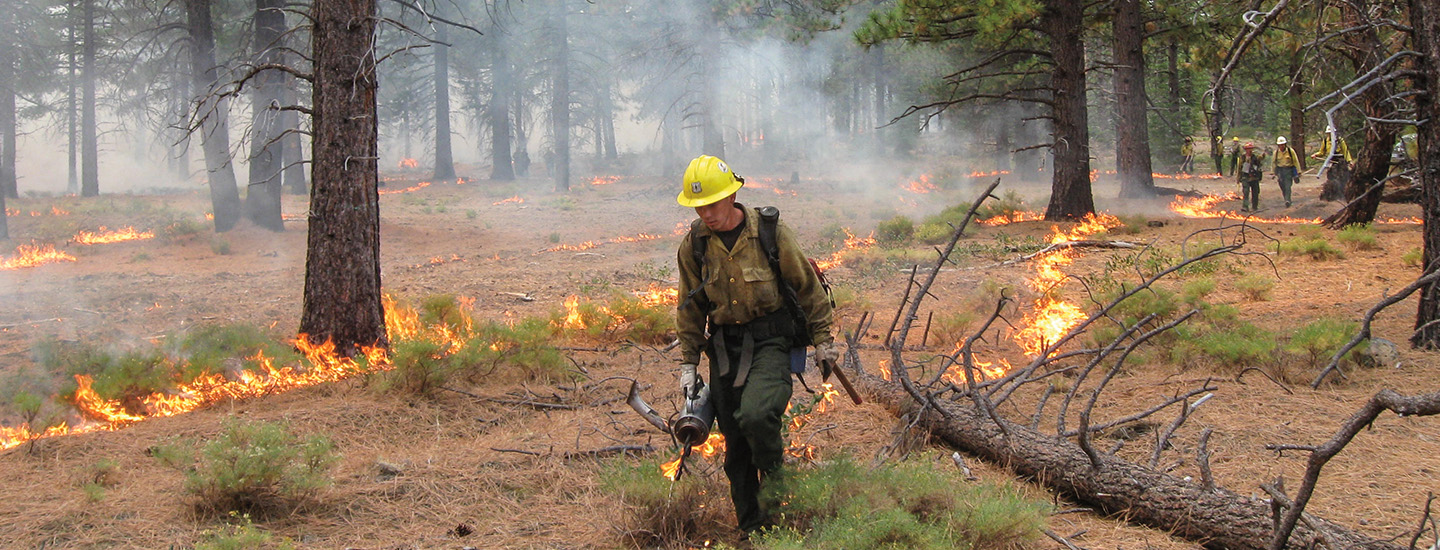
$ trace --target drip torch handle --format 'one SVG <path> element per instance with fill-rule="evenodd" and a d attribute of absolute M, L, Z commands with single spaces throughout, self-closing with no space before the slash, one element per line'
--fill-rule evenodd
<path fill-rule="evenodd" d="M 827 370 L 835 375 L 855 405 L 863 404 L 862 398 L 854 388 L 843 371 L 835 365 L 833 361 L 828 359 L 823 362 L 826 363 Z"/>

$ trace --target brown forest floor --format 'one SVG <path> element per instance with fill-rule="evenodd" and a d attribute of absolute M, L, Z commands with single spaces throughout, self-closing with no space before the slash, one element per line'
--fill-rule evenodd
<path fill-rule="evenodd" d="M 216 523 L 195 518 L 185 504 L 181 475 L 145 455 L 146 448 L 176 438 L 216 434 L 224 418 L 287 419 L 298 431 L 331 435 L 343 457 L 319 508 L 261 526 L 301 542 L 301 548 L 610 548 L 623 546 L 616 534 L 627 521 L 619 499 L 598 489 L 597 475 L 607 461 L 564 456 L 619 443 L 666 445 L 667 441 L 613 399 L 627 388 L 618 380 L 590 387 L 568 383 L 468 387 L 485 396 L 524 391 L 586 405 L 579 410 L 543 412 L 479 401 L 451 392 L 427 399 L 376 394 L 358 381 L 347 381 L 140 423 L 127 429 L 46 440 L 0 454 L 0 528 L 7 548 L 187 548 Z M 474 298 L 479 319 L 547 315 L 569 294 L 640 289 L 673 276 L 675 229 L 692 214 L 674 205 L 670 179 L 635 176 L 602 186 L 579 181 L 568 196 L 555 195 L 540 177 L 501 187 L 484 181 L 436 185 L 382 197 L 382 255 L 386 291 L 410 300 L 445 292 Z M 79 339 L 123 348 L 204 323 L 243 322 L 291 335 L 299 322 L 305 249 L 304 222 L 290 222 L 280 235 L 247 226 L 231 233 L 91 246 L 65 245 L 78 261 L 0 273 L 0 376 L 31 369 L 31 346 L 44 338 Z M 1369 396 L 1383 387 L 1409 394 L 1434 391 L 1440 359 L 1402 347 L 1400 366 L 1352 372 L 1348 381 L 1313 391 L 1297 382 L 1292 395 L 1263 378 L 1200 366 L 1136 365 L 1114 383 L 1098 413 L 1103 418 L 1122 416 L 1215 375 L 1216 397 L 1196 411 L 1160 462 L 1178 475 L 1198 476 L 1191 457 L 1199 429 L 1212 426 L 1213 465 L 1218 483 L 1243 494 L 1260 494 L 1257 484 L 1283 474 L 1294 488 L 1304 457 L 1267 452 L 1266 443 L 1319 444 Z M 1376 537 L 1390 539 L 1414 528 L 1427 492 L 1440 490 L 1440 420 L 1387 415 L 1330 464 L 1310 511 Z M 1247 302 L 1222 269 L 1212 301 L 1237 304 L 1245 319 L 1282 335 L 1321 315 L 1355 319 L 1389 290 L 1401 288 L 1418 274 L 1399 257 L 1421 244 L 1418 225 L 1380 226 L 1380 248 L 1329 261 L 1269 253 L 1280 276 L 1268 301 Z M 834 221 L 863 234 L 896 212 L 918 217 L 973 198 L 972 186 L 918 195 L 901 189 L 907 179 L 848 181 L 819 174 L 790 186 L 788 171 L 767 182 L 757 173 L 750 181 L 796 192 L 790 196 L 752 185 L 741 201 L 781 206 L 788 224 L 811 243 Z M 61 205 L 69 216 L 10 216 L 12 246 L 39 235 L 134 223 L 162 205 L 199 217 L 208 208 L 202 193 L 21 200 L 8 205 L 25 212 Z M 652 385 L 645 397 L 665 413 L 676 407 L 674 352 L 612 346 L 605 351 L 568 351 L 592 380 L 625 375 Z M 838 427 L 812 436 L 823 457 L 845 452 L 868 460 L 891 441 L 896 421 L 880 407 L 845 402 L 814 425 Z M 1196 543 L 1087 513 L 1068 513 L 1051 518 L 1051 529 L 1088 548 L 1195 548 Z M 860 292 L 859 304 L 840 310 L 840 326 L 852 327 L 864 309 L 876 312 L 879 336 L 899 301 L 906 275 L 893 267 L 837 267 L 831 280 Z M 1115 203 L 1113 187 L 1097 187 L 1101 208 L 1166 222 L 1119 238 L 1173 247 L 1194 230 L 1220 224 L 1214 220 L 1187 220 L 1165 213 L 1164 203 Z M 936 289 L 938 312 L 973 306 L 975 290 L 986 279 L 1019 290 L 1031 267 L 1023 263 L 999 268 L 946 271 Z M 88 502 L 80 486 L 87 469 L 104 458 L 119 462 L 119 482 L 98 502 Z M 979 229 L 966 243 L 988 244 L 1048 234 L 1048 222 Z M 1414 299 L 1379 316 L 1376 335 L 1404 344 L 1413 318 Z M 1337 206 L 1315 201 L 1319 185 L 1311 176 L 1296 191 L 1297 207 L 1261 213 L 1316 217 Z M 1124 251 L 1085 251 L 1067 272 L 1088 277 Z M 537 252 L 549 247 L 644 233 L 661 239 L 606 244 L 581 252 Z M 1268 368 L 1288 371 L 1295 382 L 1309 381 L 1310 371 L 1295 358 L 1281 358 Z M 391 481 L 376 478 L 378 461 L 403 465 L 404 473 Z M 1149 458 L 1150 446 L 1142 437 L 1120 451 L 1133 459 Z M 1017 253 L 959 258 L 963 266 L 987 266 Z M 1229 261 L 1249 272 L 1269 270 L 1268 264 L 1254 258 Z M 1259 225 L 1281 240 L 1297 233 L 1295 225 Z M 1418 216 L 1417 207 L 1383 205 L 1383 215 Z M 985 479 L 1007 479 L 1004 469 L 989 464 L 977 468 Z M 1193 180 L 1202 192 L 1230 191 L 1222 182 Z M 286 214 L 304 213 L 303 198 L 286 197 Z M 462 522 L 476 533 L 457 539 L 448 532 Z M 873 372 L 882 354 L 866 351 L 863 364 Z M 1033 199 L 1045 195 L 1043 186 L 1016 188 Z M 524 303 L 506 293 L 531 293 L 537 300 Z M 1265 191 L 1270 206 L 1278 193 L 1267 179 Z M 518 193 L 526 202 L 493 204 Z M 1042 538 L 1034 548 L 1059 546 Z"/>

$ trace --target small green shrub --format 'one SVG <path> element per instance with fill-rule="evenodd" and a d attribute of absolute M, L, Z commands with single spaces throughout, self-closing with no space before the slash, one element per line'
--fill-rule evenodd
<path fill-rule="evenodd" d="M 1235 281 L 1235 287 L 1239 291 L 1250 301 L 1264 301 L 1268 300 L 1269 294 L 1275 285 L 1275 280 L 1269 277 L 1258 274 L 1248 274 Z"/>
<path fill-rule="evenodd" d="M 661 344 L 671 342 L 676 330 L 674 318 L 674 308 L 666 304 L 647 304 L 638 297 L 631 294 L 616 293 L 609 303 L 609 311 L 616 321 L 612 325 L 612 338 L 650 344 Z"/>
<path fill-rule="evenodd" d="M 1339 231 L 1336 235 L 1337 240 L 1349 248 L 1355 250 L 1372 250 L 1380 248 L 1377 239 L 1376 233 L 1371 224 L 1352 224 Z"/>
<path fill-rule="evenodd" d="M 217 530 L 206 530 L 201 533 L 202 541 L 195 545 L 194 550 L 292 550 L 297 547 L 290 539 L 282 538 L 277 541 L 271 534 L 253 525 L 248 514 L 240 514 L 230 513 L 230 522 Z"/>
<path fill-rule="evenodd" d="M 455 294 L 440 294 L 426 297 L 422 302 L 419 311 L 419 321 L 426 326 L 442 326 L 453 331 L 457 331 L 463 329 L 470 324 L 470 318 L 460 300 Z"/>
<path fill-rule="evenodd" d="M 866 296 L 850 285 L 842 284 L 832 284 L 832 298 L 835 303 L 835 310 L 869 311 L 873 308 L 873 304 Z"/>
<path fill-rule="evenodd" d="M 231 252 L 231 245 L 229 241 L 218 237 L 211 240 L 211 248 L 214 253 L 218 255 L 229 255 Z"/>
<path fill-rule="evenodd" d="M 137 263 L 146 262 L 151 260 L 151 256 L 145 252 L 138 252 L 131 257 L 130 262 L 133 263 Z"/>
<path fill-rule="evenodd" d="M 975 312 L 961 310 L 936 315 L 931 326 L 930 342 L 940 346 L 958 344 L 968 337 L 972 326 L 979 317 Z"/>
<path fill-rule="evenodd" d="M 291 345 L 283 343 L 255 326 L 238 324 L 212 324 L 198 326 L 179 336 L 171 339 L 167 347 L 176 356 L 184 359 L 184 366 L 180 381 L 187 382 L 197 377 L 224 371 L 227 362 L 231 362 L 246 370 L 255 370 L 261 365 L 262 357 L 270 360 L 274 366 L 297 363 L 301 358 Z"/>
<path fill-rule="evenodd" d="M 194 236 L 209 230 L 209 226 L 206 222 L 192 218 L 182 218 L 166 226 L 161 230 L 161 234 L 166 238 L 170 240 Z"/>
<path fill-rule="evenodd" d="M 808 469 L 785 475 L 783 483 L 766 487 L 762 497 L 778 509 L 779 528 L 761 535 L 756 547 L 767 549 L 814 548 L 845 549 L 902 548 L 1013 548 L 1039 537 L 1050 509 L 1048 503 L 1024 499 L 1014 487 L 963 482 L 950 472 L 920 461 L 868 469 L 845 457 Z"/>
<path fill-rule="evenodd" d="M 1215 290 L 1216 284 L 1213 279 L 1205 278 L 1197 278 L 1185 282 L 1182 286 L 1181 295 L 1184 302 L 1192 306 L 1198 306 L 1202 304 L 1207 296 Z"/>
<path fill-rule="evenodd" d="M 478 211 L 471 209 L 467 209 L 465 212 L 467 219 L 476 219 L 478 216 Z"/>
<path fill-rule="evenodd" d="M 1307 237 L 1301 236 L 1281 242 L 1278 246 L 1279 253 L 1301 256 L 1307 256 L 1316 261 L 1323 261 L 1344 258 L 1343 252 L 1337 249 L 1322 237 Z"/>
<path fill-rule="evenodd" d="M 1406 265 L 1412 267 L 1421 267 L 1423 260 L 1423 250 L 1419 247 L 1412 248 L 1401 256 L 1401 261 Z"/>
<path fill-rule="evenodd" d="M 564 378 L 568 362 L 552 342 L 556 329 L 550 320 L 541 318 L 527 318 L 510 325 L 494 322 L 485 322 L 476 327 L 475 334 L 458 353 L 460 363 L 468 366 L 467 375 L 473 380 L 499 373 L 501 379 L 547 380 Z"/>
<path fill-rule="evenodd" d="M 941 223 L 924 223 L 915 228 L 914 239 L 920 242 L 933 245 L 945 243 L 948 243 L 954 232 L 954 228 L 949 225 Z"/>
<path fill-rule="evenodd" d="M 319 435 L 304 438 L 294 435 L 287 424 L 274 422 L 252 422 L 229 420 L 217 437 L 197 448 L 192 445 L 180 444 L 152 452 L 161 462 L 173 465 L 187 465 L 185 490 L 195 498 L 194 507 L 201 513 L 212 514 L 232 511 L 265 515 L 292 511 L 313 501 L 318 491 L 332 483 L 327 472 L 339 458 L 328 438 Z"/>
<path fill-rule="evenodd" d="M 1185 365 L 1204 358 L 1223 372 L 1236 372 L 1242 368 L 1257 365 L 1269 360 L 1277 344 L 1273 334 L 1245 322 L 1238 322 L 1230 326 L 1217 326 L 1200 323 L 1178 326 L 1175 330 L 1178 341 L 1170 350 L 1172 362 Z"/>
<path fill-rule="evenodd" d="M 559 243 L 561 239 L 561 234 L 557 232 L 553 232 L 548 235 L 548 242 L 552 243 Z"/>
<path fill-rule="evenodd" d="M 993 218 L 999 216 L 1014 217 L 1016 213 L 1027 210 L 1024 200 L 1016 191 L 1006 191 L 1002 197 L 997 200 L 985 202 L 977 211 L 978 218 L 982 220 Z M 965 206 L 965 210 L 961 211 L 961 216 L 969 209 Z"/>
<path fill-rule="evenodd" d="M 376 388 L 383 392 L 397 392 L 421 395 L 427 395 L 444 385 L 462 367 L 456 363 L 460 356 L 449 353 L 450 345 L 425 339 L 407 339 L 392 343 L 391 363 L 394 368 L 376 375 Z"/>
<path fill-rule="evenodd" d="M 98 396 L 107 399 L 119 400 L 126 410 L 133 413 L 143 411 L 141 399 L 153 393 L 173 388 L 175 384 L 176 367 L 169 357 L 156 348 L 131 351 L 115 357 L 95 376 L 92 388 Z"/>
<path fill-rule="evenodd" d="M 98 502 L 104 499 L 107 489 L 119 484 L 119 463 L 112 459 L 106 458 L 84 469 L 80 483 L 81 488 L 85 495 L 88 502 Z"/>
<path fill-rule="evenodd" d="M 900 215 L 881 222 L 876 226 L 876 240 L 879 245 L 894 246 L 902 245 L 910 241 L 915 231 L 914 222 L 908 217 Z"/>
<path fill-rule="evenodd" d="M 1357 323 L 1346 320 L 1328 317 L 1324 317 L 1310 322 L 1297 329 L 1291 336 L 1285 350 L 1307 356 L 1311 366 L 1319 366 L 1321 361 L 1328 361 L 1342 346 L 1350 341 L 1358 331 L 1359 327 Z M 1359 352 L 1363 351 L 1366 345 L 1363 341 L 1362 344 L 1348 353 L 1344 359 L 1354 361 Z"/>

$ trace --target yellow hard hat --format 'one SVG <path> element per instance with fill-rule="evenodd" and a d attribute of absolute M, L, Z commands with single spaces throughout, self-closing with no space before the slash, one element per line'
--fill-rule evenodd
<path fill-rule="evenodd" d="M 730 170 L 727 164 L 717 157 L 706 155 L 702 155 L 691 161 L 683 176 L 681 193 L 677 196 L 677 202 L 683 207 L 700 207 L 716 202 L 735 193 L 743 184 L 743 179 Z"/>

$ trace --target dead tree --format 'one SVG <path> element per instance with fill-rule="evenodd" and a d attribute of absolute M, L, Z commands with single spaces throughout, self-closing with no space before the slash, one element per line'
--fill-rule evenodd
<path fill-rule="evenodd" d="M 1198 482 L 1120 458 L 1095 446 L 1094 435 L 1177 410 L 1174 420 L 1159 433 L 1149 463 L 1157 466 L 1173 435 L 1216 387 L 1207 383 L 1158 398 L 1150 407 L 1104 421 L 1094 417 L 1095 408 L 1112 380 L 1124 370 L 1127 358 L 1142 346 L 1185 322 L 1195 311 L 1165 319 L 1153 314 L 1129 323 L 1110 314 L 1120 304 L 1142 292 L 1151 292 L 1157 282 L 1196 262 L 1224 255 L 1251 255 L 1243 249 L 1249 239 L 1269 237 L 1244 223 L 1203 230 L 1192 236 L 1221 236 L 1222 246 L 1186 253 L 1181 261 L 1142 280 L 1110 301 L 1096 304 L 1097 311 L 1043 349 L 1030 362 L 994 379 L 982 379 L 975 365 L 976 346 L 984 342 L 986 331 L 1002 320 L 1003 304 L 957 350 L 940 362 L 940 372 L 917 380 L 911 372 L 925 372 L 925 365 L 908 361 L 904 355 L 906 337 L 918 317 L 919 308 L 970 216 L 955 231 L 949 247 L 939 253 L 937 264 L 918 284 L 914 300 L 906 301 L 889 349 L 894 382 L 861 374 L 874 399 L 954 446 L 972 452 L 1107 513 L 1123 514 L 1130 520 L 1224 548 L 1265 549 L 1277 537 L 1281 514 L 1291 510 L 1298 519 L 1283 541 L 1326 541 L 1330 548 L 1399 549 L 1399 545 L 1371 538 L 1318 518 L 1300 515 L 1304 502 L 1289 505 L 1283 495 L 1268 500 L 1248 497 L 1214 486 L 1208 467 L 1208 450 L 1203 442 L 1195 455 L 1200 458 Z M 1046 388 L 1032 417 L 1018 422 L 1000 413 L 1001 407 L 1020 393 L 1039 387 Z M 1097 323 L 1115 323 L 1120 334 L 1094 348 L 1074 349 L 1077 338 Z M 1063 374 L 1069 377 L 1070 390 L 1053 396 L 1048 378 Z M 1053 415 L 1054 431 L 1039 429 L 1048 410 Z M 971 216 L 984 199 L 971 206 Z"/>

